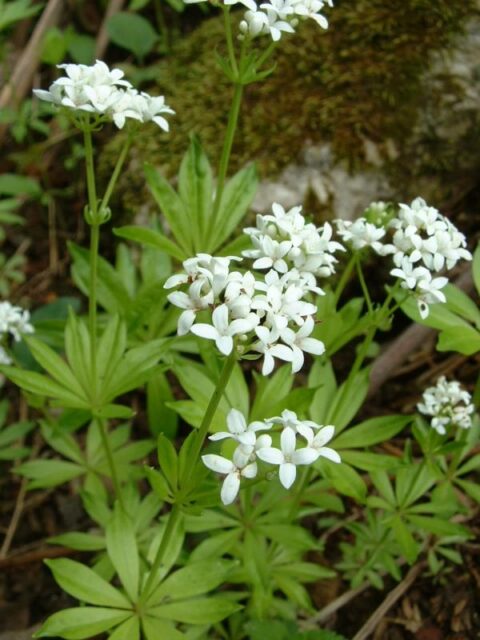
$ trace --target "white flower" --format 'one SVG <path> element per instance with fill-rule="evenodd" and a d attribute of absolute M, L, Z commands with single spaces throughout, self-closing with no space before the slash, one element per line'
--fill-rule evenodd
<path fill-rule="evenodd" d="M 312 317 L 308 316 L 304 323 L 297 332 L 287 327 L 281 333 L 282 340 L 291 348 L 293 353 L 292 364 L 292 372 L 295 373 L 302 369 L 304 362 L 304 352 L 319 356 L 325 352 L 325 346 L 323 342 L 317 339 L 309 337 L 314 328 L 314 321 Z"/>
<path fill-rule="evenodd" d="M 131 118 L 143 123 L 152 121 L 165 131 L 169 131 L 169 124 L 162 114 L 174 114 L 173 110 L 166 105 L 164 97 L 160 96 L 155 97 L 143 92 L 136 91 L 129 82 L 123 79 L 123 72 L 118 69 L 110 69 L 103 61 L 97 61 L 93 66 L 70 64 L 57 65 L 60 69 L 64 70 L 66 75 L 53 82 L 48 91 L 40 90 L 33 91 L 38 98 L 68 108 L 93 113 L 113 121 L 118 128 L 123 128 L 127 119 Z"/>
<path fill-rule="evenodd" d="M 448 284 L 448 279 L 444 277 L 433 278 L 431 273 L 426 267 L 414 267 L 408 258 L 404 258 L 400 268 L 393 268 L 390 273 L 398 278 L 402 281 L 401 288 L 413 290 L 417 303 L 420 315 L 424 319 L 429 315 L 429 304 L 442 303 L 447 301 L 445 295 L 441 290 Z"/>
<path fill-rule="evenodd" d="M 278 343 L 278 332 L 274 329 L 270 329 L 264 326 L 256 327 L 255 331 L 260 341 L 254 346 L 254 350 L 264 355 L 264 359 L 262 369 L 262 375 L 267 376 L 273 371 L 275 363 L 274 358 L 278 358 L 287 362 L 291 362 L 293 358 L 293 351 L 285 345 Z"/>
<path fill-rule="evenodd" d="M 475 410 L 471 396 L 466 390 L 462 389 L 458 381 L 447 381 L 445 376 L 441 376 L 437 381 L 436 385 L 428 388 L 424 391 L 421 402 L 417 404 L 418 410 L 425 415 L 432 416 L 431 425 L 439 434 L 444 435 L 446 432 L 446 428 L 450 425 L 466 429 L 472 427 L 472 415 Z"/>
<path fill-rule="evenodd" d="M 384 255 L 396 251 L 393 247 L 386 245 L 381 242 L 386 233 L 385 228 L 376 226 L 372 223 L 368 222 L 363 216 L 353 221 L 339 219 L 335 220 L 337 232 L 341 237 L 343 241 L 349 243 L 356 250 L 360 250 L 366 247 L 371 247 L 374 251 L 380 255 Z"/>
<path fill-rule="evenodd" d="M 178 335 L 184 335 L 189 332 L 195 320 L 197 312 L 206 309 L 213 303 L 214 299 L 213 294 L 211 290 L 204 294 L 202 290 L 204 285 L 203 280 L 197 280 L 191 284 L 188 290 L 188 294 L 180 291 L 173 292 L 168 294 L 167 298 L 173 305 L 186 310 L 180 316 L 178 321 L 177 328 Z"/>
<path fill-rule="evenodd" d="M 227 305 L 223 304 L 218 307 L 213 311 L 212 316 L 213 326 L 205 323 L 194 324 L 191 328 L 192 333 L 199 336 L 210 340 L 214 340 L 219 351 L 225 355 L 229 355 L 233 349 L 233 336 L 248 333 L 258 324 L 259 320 L 256 314 L 250 314 L 246 319 L 237 319 L 229 322 L 229 313 Z"/>
<path fill-rule="evenodd" d="M 250 452 L 247 454 L 238 446 L 233 455 L 233 461 L 229 460 L 221 456 L 214 454 L 202 455 L 202 462 L 210 469 L 218 473 L 226 475 L 221 491 L 221 499 L 224 505 L 231 504 L 235 499 L 238 493 L 240 486 L 240 479 L 242 476 L 246 478 L 254 478 L 257 474 L 257 462 L 249 463 Z"/>
<path fill-rule="evenodd" d="M 296 466 L 311 464 L 318 458 L 318 452 L 311 448 L 306 447 L 296 450 L 296 441 L 295 432 L 290 428 L 285 428 L 282 432 L 280 440 L 281 449 L 270 447 L 262 448 L 257 451 L 258 458 L 270 464 L 279 465 L 279 476 L 281 484 L 288 490 L 296 479 Z"/>
<path fill-rule="evenodd" d="M 0 302 L 0 334 L 5 334 L 9 333 L 17 342 L 21 340 L 21 334 L 30 334 L 34 332 L 34 328 L 30 323 L 30 315 L 28 311 L 13 305 L 9 301 Z"/>
<path fill-rule="evenodd" d="M 210 440 L 215 441 L 222 440 L 228 438 L 234 439 L 241 444 L 250 446 L 254 446 L 256 442 L 256 432 L 262 430 L 270 429 L 272 425 L 259 421 L 255 421 L 247 425 L 246 420 L 242 413 L 236 409 L 232 408 L 227 415 L 227 422 L 228 432 L 219 432 L 215 433 L 209 437 Z"/>
<path fill-rule="evenodd" d="M 308 446 L 316 451 L 319 457 L 325 457 L 331 461 L 337 463 L 341 463 L 341 457 L 334 449 L 323 446 L 326 444 L 333 438 L 335 431 L 335 427 L 331 425 L 323 426 L 318 426 L 319 429 L 313 438 L 308 441 Z"/>
<path fill-rule="evenodd" d="M 224 5 L 229 6 L 237 4 L 241 4 L 253 11 L 256 10 L 257 6 L 255 0 L 223 0 Z M 205 2 L 208 0 L 183 0 L 187 4 L 191 4 Z"/>

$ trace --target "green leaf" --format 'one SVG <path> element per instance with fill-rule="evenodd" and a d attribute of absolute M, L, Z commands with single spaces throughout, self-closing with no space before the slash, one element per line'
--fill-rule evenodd
<path fill-rule="evenodd" d="M 118 313 L 122 315 L 127 315 L 132 302 L 130 295 L 119 275 L 116 271 L 106 260 L 99 256 L 98 263 L 97 295 L 99 303 L 108 311 L 113 314 Z M 72 242 L 68 242 L 68 248 L 73 260 L 72 273 L 75 283 L 84 294 L 88 296 L 90 284 L 90 267 L 89 250 L 81 247 Z"/>
<path fill-rule="evenodd" d="M 189 147 L 182 161 L 178 178 L 178 186 L 179 194 L 192 226 L 192 235 L 194 252 L 211 251 L 211 235 L 208 225 L 210 219 L 213 201 L 213 179 L 211 167 L 207 157 L 201 146 L 200 141 L 196 136 L 192 136 Z"/>
<path fill-rule="evenodd" d="M 93 551 L 104 550 L 106 545 L 104 537 L 82 532 L 71 532 L 52 537 L 47 540 L 49 544 L 56 544 L 80 551 Z"/>
<path fill-rule="evenodd" d="M 175 628 L 173 624 L 164 620 L 154 618 L 148 615 L 142 617 L 142 629 L 147 640 L 158 640 L 162 639 L 169 640 L 186 640 L 186 636 Z"/>
<path fill-rule="evenodd" d="M 15 196 L 20 195 L 33 197 L 37 197 L 41 195 L 41 189 L 38 181 L 35 179 L 19 175 L 7 173 L 0 174 L 0 195 Z M 0 18 L 0 25 L 1 23 L 1 16 Z"/>
<path fill-rule="evenodd" d="M 34 637 L 39 638 L 59 636 L 68 640 L 78 640 L 89 639 L 108 630 L 132 616 L 132 612 L 113 609 L 109 608 L 91 607 L 75 607 L 58 612 L 49 617 L 38 632 L 35 633 Z"/>
<path fill-rule="evenodd" d="M 272 417 L 271 408 L 277 403 L 279 398 L 285 397 L 291 390 L 293 383 L 293 379 L 290 366 L 283 366 L 276 371 L 272 376 L 268 378 L 254 373 L 257 391 L 251 412 L 251 420 L 261 420 L 267 418 Z"/>
<path fill-rule="evenodd" d="M 337 392 L 337 385 L 332 365 L 330 360 L 316 359 L 310 371 L 308 382 L 309 387 L 317 389 L 311 403 L 309 411 L 310 418 L 319 424 L 327 424 L 327 417 L 331 402 Z"/>
<path fill-rule="evenodd" d="M 66 363 L 55 351 L 39 340 L 31 336 L 25 336 L 24 339 L 36 361 L 58 382 L 63 386 L 65 386 L 88 403 L 88 399 L 85 395 L 84 390 L 72 372 L 70 368 Z"/>
<path fill-rule="evenodd" d="M 73 32 L 69 36 L 67 44 L 68 48 L 68 52 L 75 63 L 79 64 L 92 65 L 95 60 L 95 38 L 85 34 L 81 34 Z"/>
<path fill-rule="evenodd" d="M 160 467 L 171 488 L 175 490 L 178 483 L 178 459 L 176 450 L 172 442 L 165 435 L 160 434 L 158 438 L 157 445 L 158 459 Z"/>
<path fill-rule="evenodd" d="M 344 464 L 338 464 L 326 462 L 321 459 L 314 464 L 323 470 L 323 475 L 329 479 L 336 490 L 345 495 L 352 497 L 361 503 L 364 502 L 367 490 L 365 483 L 361 477 L 351 466 Z"/>
<path fill-rule="evenodd" d="M 106 529 L 106 537 L 107 551 L 111 561 L 126 591 L 132 602 L 136 602 L 138 594 L 139 584 L 139 561 L 137 545 L 133 523 L 131 519 L 117 503 L 115 507 L 113 515 Z"/>
<path fill-rule="evenodd" d="M 10 445 L 17 440 L 23 437 L 31 431 L 34 427 L 36 423 L 32 422 L 23 421 L 11 425 L 5 428 L 0 428 L 0 448 Z"/>
<path fill-rule="evenodd" d="M 152 594 L 148 600 L 149 604 L 158 604 L 163 601 L 182 600 L 207 593 L 225 582 L 235 563 L 229 561 L 219 560 L 209 560 L 193 563 L 175 572 L 167 577 L 164 581 Z"/>
<path fill-rule="evenodd" d="M 456 327 L 461 330 L 465 327 L 471 326 L 459 316 L 448 309 L 445 304 L 434 304 L 429 306 L 429 316 L 425 319 L 421 319 L 415 300 L 409 297 L 405 302 L 401 304 L 401 309 L 410 319 L 419 324 L 433 328 L 438 330 L 442 330 Z M 403 291 L 394 297 L 398 302 L 404 294 Z"/>
<path fill-rule="evenodd" d="M 127 346 L 127 332 L 125 324 L 118 315 L 114 315 L 109 321 L 97 345 L 97 371 L 99 383 L 103 387 L 108 386 L 112 377 L 116 376 L 116 371 Z"/>
<path fill-rule="evenodd" d="M 370 368 L 368 367 L 358 372 L 351 380 L 350 375 L 347 379 L 338 389 L 333 399 L 329 403 L 329 410 L 327 416 L 326 423 L 335 425 L 337 434 L 345 428 L 354 417 L 362 405 L 368 392 L 369 382 Z"/>
<path fill-rule="evenodd" d="M 480 242 L 477 246 L 475 251 L 473 255 L 473 261 L 472 266 L 473 278 L 477 292 L 480 294 Z"/>
<path fill-rule="evenodd" d="M 177 431 L 178 421 L 177 415 L 173 410 L 166 406 L 166 402 L 173 401 L 174 397 L 167 378 L 163 372 L 159 371 L 147 382 L 147 413 L 150 432 L 155 436 L 163 434 L 169 439 L 174 437 Z"/>
<path fill-rule="evenodd" d="M 412 421 L 411 416 L 393 415 L 389 415 L 370 419 L 359 424 L 345 431 L 332 442 L 335 449 L 352 448 L 358 448 L 370 446 L 386 441 L 398 434 L 404 427 Z"/>
<path fill-rule="evenodd" d="M 43 39 L 40 56 L 41 62 L 53 65 L 57 65 L 64 59 L 67 49 L 67 39 L 64 33 L 56 27 L 51 27 L 46 33 Z"/>
<path fill-rule="evenodd" d="M 420 550 L 419 544 L 414 539 L 410 531 L 399 515 L 395 517 L 390 522 L 390 524 L 397 540 L 407 561 L 411 564 L 415 561 Z"/>
<path fill-rule="evenodd" d="M 123 12 L 119 12 L 109 18 L 107 22 L 107 31 L 111 40 L 117 45 L 130 51 L 140 60 L 152 50 L 158 38 L 158 36 L 148 20 L 137 14 Z"/>
<path fill-rule="evenodd" d="M 64 559 L 46 560 L 45 563 L 51 570 L 57 583 L 60 585 L 63 590 L 79 600 L 87 603 L 101 606 L 114 607 L 122 609 L 130 609 L 131 605 L 125 596 L 88 567 L 78 562 L 66 558 Z"/>
<path fill-rule="evenodd" d="M 16 468 L 16 472 L 30 480 L 29 485 L 29 489 L 40 488 L 48 488 L 62 484 L 82 475 L 85 473 L 85 469 L 80 465 L 64 461 L 48 459 L 50 460 L 33 460 L 25 463 Z"/>
<path fill-rule="evenodd" d="M 311 550 L 316 548 L 317 544 L 309 532 L 305 529 L 296 525 L 282 524 L 277 523 L 273 524 L 265 524 L 261 523 L 256 527 L 256 531 L 260 532 L 266 537 L 279 543 L 287 548 L 303 551 Z"/>
<path fill-rule="evenodd" d="M 69 314 L 65 329 L 65 350 L 68 361 L 72 370 L 84 389 L 85 393 L 89 394 L 92 386 L 92 380 L 90 356 L 90 337 L 87 328 L 82 320 L 78 319 L 72 309 L 69 309 Z"/>
<path fill-rule="evenodd" d="M 147 183 L 160 210 L 167 220 L 169 226 L 178 244 L 185 253 L 186 258 L 194 254 L 193 250 L 192 231 L 189 219 L 182 202 L 179 196 L 164 177 L 151 165 L 145 163 L 144 168 Z"/>
<path fill-rule="evenodd" d="M 438 536 L 468 536 L 468 530 L 458 524 L 440 518 L 423 516 L 409 514 L 408 517 L 409 522 L 415 526 L 416 530 L 425 531 L 432 533 Z"/>
<path fill-rule="evenodd" d="M 180 261 L 184 260 L 188 257 L 186 252 L 178 247 L 175 243 L 168 239 L 164 234 L 157 230 L 131 225 L 113 229 L 115 235 L 128 240 L 142 244 L 143 246 L 152 247 L 157 249 Z"/>
<path fill-rule="evenodd" d="M 165 339 L 158 339 L 131 349 L 126 352 L 120 361 L 116 368 L 115 375 L 112 374 L 110 382 L 102 391 L 102 400 L 107 401 L 125 393 L 144 384 L 156 370 L 156 366 L 161 356 L 166 350 L 166 343 Z"/>
<path fill-rule="evenodd" d="M 130 618 L 117 627 L 113 633 L 109 636 L 109 640 L 140 640 L 140 623 L 139 618 L 135 616 Z"/>
<path fill-rule="evenodd" d="M 64 408 L 89 408 L 89 403 L 79 396 L 75 394 L 56 382 L 43 375 L 30 371 L 26 371 L 10 366 L 0 366 L 0 371 L 9 379 L 21 388 L 31 393 L 45 397 L 54 399 L 60 402 Z"/>
<path fill-rule="evenodd" d="M 473 355 L 480 351 L 480 332 L 470 326 L 458 326 L 444 330 L 440 333 L 437 346 L 438 351 L 455 351 L 467 355 Z"/>
<path fill-rule="evenodd" d="M 257 191 L 258 183 L 255 166 L 250 164 L 234 175 L 226 184 L 222 195 L 217 217 L 215 221 L 215 228 L 210 230 L 213 236 L 211 244 L 211 250 L 214 251 L 229 238 L 229 237 L 238 227 L 248 211 Z"/>
<path fill-rule="evenodd" d="M 442 290 L 446 296 L 446 305 L 448 309 L 476 325 L 477 328 L 480 328 L 480 310 L 473 300 L 462 290 L 458 287 L 452 284 L 447 284 Z"/>
<path fill-rule="evenodd" d="M 146 476 L 153 490 L 158 497 L 163 501 L 169 498 L 171 493 L 170 488 L 166 480 L 162 474 L 158 471 L 154 469 L 149 467 L 145 467 Z"/>
<path fill-rule="evenodd" d="M 242 608 L 240 605 L 226 598 L 218 597 L 210 597 L 187 600 L 159 606 L 149 609 L 149 615 L 163 619 L 173 620 L 190 624 L 214 624 L 226 618 Z"/>

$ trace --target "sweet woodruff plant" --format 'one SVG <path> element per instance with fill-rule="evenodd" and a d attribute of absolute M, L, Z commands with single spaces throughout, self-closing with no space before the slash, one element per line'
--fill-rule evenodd
<path fill-rule="evenodd" d="M 53 541 L 96 554 L 90 564 L 63 558 L 47 562 L 60 586 L 83 604 L 52 615 L 38 632 L 37 637 L 89 638 L 106 631 L 112 640 L 206 638 L 246 639 L 260 620 L 274 618 L 307 625 L 313 607 L 303 584 L 335 575 L 333 569 L 308 560 L 306 554 L 323 547 L 316 534 L 302 527 L 302 517 L 316 518 L 315 532 L 332 525 L 350 532 L 338 569 L 355 584 L 367 579 L 379 587 L 386 572 L 399 580 L 402 566 L 426 553 L 432 569 L 438 570 L 442 559 L 458 561 L 453 545 L 468 538 L 468 529 L 450 520 L 461 504 L 480 498 L 467 474 L 479 465 L 472 455 L 480 431 L 471 396 L 456 382 L 442 379 L 425 393 L 417 408 L 425 416 L 387 415 L 359 422 L 355 418 L 367 395 L 370 356 L 377 332 L 389 330 L 393 314 L 401 307 L 421 322 L 447 313 L 474 319 L 473 303 L 452 295 L 446 271 L 471 258 L 464 235 L 442 214 L 419 197 L 409 204 L 372 203 L 356 221 L 334 220 L 318 226 L 300 205 L 287 210 L 276 202 L 250 226 L 237 233 L 255 195 L 257 181 L 253 165 L 227 177 L 244 85 L 269 80 L 271 58 L 284 37 L 293 37 L 301 20 L 312 19 L 325 29 L 331 3 L 314 0 L 228 1 L 212 2 L 225 16 L 226 56 L 218 60 L 233 89 L 222 155 L 215 175 L 197 137 L 193 137 L 180 170 L 177 192 L 154 167 L 146 165 L 146 179 L 161 210 L 160 226 L 116 228 L 115 235 L 141 244 L 141 258 L 137 265 L 123 243 L 115 267 L 100 256 L 100 227 L 115 217 L 108 205 L 139 126 L 157 126 L 163 136 L 175 118 L 164 97 L 137 91 L 119 71 L 98 60 L 93 66 L 66 64 L 48 90 L 35 90 L 36 97 L 59 106 L 84 136 L 88 202 L 84 213 L 91 232 L 89 250 L 71 245 L 74 280 L 88 298 L 88 318 L 69 313 L 61 355 L 36 336 L 27 312 L 4 302 L 0 314 L 2 372 L 25 391 L 40 413 L 43 439 L 63 459 L 26 462 L 18 468 L 34 487 L 54 486 L 76 478 L 85 509 L 98 528 L 94 533 L 68 532 Z M 111 123 L 128 133 L 107 186 L 100 196 L 94 162 L 94 133 Z M 130 423 L 135 417 L 126 394 L 145 387 L 151 439 L 130 442 Z M 373 299 L 363 265 L 369 256 L 386 262 L 389 274 L 384 301 Z M 331 365 L 331 355 L 353 342 L 357 346 L 349 374 L 340 384 Z M 7 336 L 23 339 L 44 373 L 19 367 Z M 414 440 L 400 456 L 389 456 L 377 447 L 407 428 Z M 344 521 L 345 496 L 361 505 L 362 523 L 355 527 Z M 344 301 L 347 286 L 356 274 L 362 297 Z M 245 12 L 235 33 L 231 18 L 232 4 Z M 139 465 L 156 445 L 159 465 Z M 184 399 L 177 399 L 169 385 L 176 377 Z M 376 540 L 383 551 L 368 556 L 369 545 Z M 173 432 L 179 415 L 183 420 L 180 435 Z M 82 429 L 87 437 L 73 438 Z"/>

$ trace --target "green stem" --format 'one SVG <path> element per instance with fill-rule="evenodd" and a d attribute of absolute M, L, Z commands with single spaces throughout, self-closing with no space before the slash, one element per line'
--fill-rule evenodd
<path fill-rule="evenodd" d="M 96 217 L 98 204 L 97 198 L 93 154 L 92 137 L 90 129 L 89 130 L 88 126 L 84 128 L 84 137 L 85 153 L 86 169 L 87 185 L 89 205 L 91 214 L 94 218 Z"/>
<path fill-rule="evenodd" d="M 288 516 L 288 520 L 291 521 L 296 516 L 301 500 L 303 494 L 306 488 L 309 484 L 312 478 L 314 471 L 313 467 L 310 466 L 304 469 L 302 476 L 297 486 L 289 511 Z"/>
<path fill-rule="evenodd" d="M 121 487 L 111 447 L 108 439 L 108 435 L 105 421 L 101 419 L 97 420 L 100 432 L 102 442 L 105 452 L 115 492 L 115 496 L 123 510 L 125 511 L 125 507 L 121 491 Z"/>
<path fill-rule="evenodd" d="M 129 134 L 129 135 L 124 145 L 118 158 L 108 184 L 104 195 L 100 205 L 100 211 L 101 211 L 107 208 L 112 194 L 117 182 L 120 173 L 133 140 L 133 132 Z"/>
<path fill-rule="evenodd" d="M 215 231 L 217 223 L 217 218 L 224 189 L 234 137 L 237 126 L 243 92 L 243 85 L 238 82 L 235 87 L 228 119 L 227 128 L 221 156 L 219 166 L 216 192 L 211 221 L 211 231 Z"/>
<path fill-rule="evenodd" d="M 356 252 L 355 258 L 355 262 L 357 273 L 362 290 L 366 301 L 368 312 L 371 315 L 373 311 L 373 306 L 369 291 L 365 280 L 363 271 L 360 260 L 360 254 Z"/>
<path fill-rule="evenodd" d="M 192 449 L 192 457 L 191 464 L 186 467 L 184 476 L 181 480 L 181 486 L 184 487 L 188 484 L 189 479 L 198 459 L 213 418 L 231 375 L 236 361 L 235 347 L 227 358 L 224 363 L 218 379 L 217 384 L 206 410 L 201 424 L 196 435 L 195 443 Z"/>
<path fill-rule="evenodd" d="M 163 563 L 165 554 L 168 548 L 169 544 L 177 526 L 181 513 L 181 509 L 179 504 L 175 504 L 168 516 L 166 527 L 163 533 L 161 542 L 141 595 L 140 602 L 145 603 L 148 598 L 151 594 L 152 588 L 154 587 L 158 573 Z"/>
<path fill-rule="evenodd" d="M 350 258 L 341 276 L 336 288 L 335 293 L 335 300 L 336 306 L 347 284 L 350 279 L 354 266 L 355 266 L 356 256 L 354 253 Z"/>
<path fill-rule="evenodd" d="M 91 399 L 96 401 L 97 381 L 97 365 L 96 361 L 97 339 L 97 281 L 98 259 L 100 228 L 98 224 L 94 223 L 90 227 L 90 275 L 89 298 L 89 323 L 90 345 L 90 359 L 92 382 L 95 387 L 95 398 Z"/>
<path fill-rule="evenodd" d="M 227 45 L 228 52 L 230 64 L 235 75 L 238 76 L 238 67 L 234 48 L 232 30 L 230 12 L 230 7 L 223 5 L 224 12 L 224 16 L 225 30 Z"/>
<path fill-rule="evenodd" d="M 229 380 L 236 361 L 235 348 L 225 361 L 215 388 L 206 410 L 201 424 L 197 433 L 191 456 L 190 464 L 187 466 L 183 475 L 180 479 L 180 490 L 187 487 L 193 470 L 194 470 L 211 423 Z M 154 585 L 158 571 L 162 564 L 164 556 L 176 527 L 181 511 L 181 504 L 175 503 L 168 517 L 167 525 L 163 535 L 162 540 L 143 590 L 141 598 L 142 602 L 148 599 L 153 585 Z"/>
<path fill-rule="evenodd" d="M 261 70 L 260 69 L 267 60 L 271 57 L 274 52 L 276 48 L 278 43 L 276 42 L 272 42 L 260 57 L 257 61 L 257 70 Z"/>

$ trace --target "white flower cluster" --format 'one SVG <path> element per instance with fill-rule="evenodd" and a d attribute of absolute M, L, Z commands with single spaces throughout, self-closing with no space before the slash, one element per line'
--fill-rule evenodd
<path fill-rule="evenodd" d="M 116 69 L 111 69 L 103 62 L 97 60 L 95 64 L 91 66 L 79 64 L 63 64 L 57 66 L 65 71 L 65 75 L 52 83 L 48 91 L 40 90 L 34 90 L 34 94 L 41 99 L 65 107 L 94 114 L 112 120 L 118 128 L 122 129 L 127 119 L 132 119 L 143 123 L 152 121 L 165 131 L 169 131 L 169 125 L 163 114 L 174 114 L 173 110 L 166 105 L 163 96 L 153 97 L 146 93 L 135 90 L 129 82 L 123 79 L 123 71 Z"/>
<path fill-rule="evenodd" d="M 202 456 L 203 463 L 210 469 L 226 476 L 221 489 L 221 501 L 227 505 L 234 501 L 239 491 L 241 478 L 253 478 L 257 476 L 258 470 L 257 460 L 278 466 L 280 483 L 288 490 L 295 481 L 297 465 L 310 465 L 320 457 L 325 457 L 336 463 L 341 463 L 340 455 L 334 450 L 325 446 L 333 437 L 335 429 L 332 425 L 321 426 L 311 421 L 300 421 L 294 412 L 287 410 L 283 411 L 281 416 L 262 421 L 257 421 L 247 425 L 245 418 L 239 410 L 231 409 L 227 417 L 227 432 L 219 432 L 210 436 L 210 440 L 216 441 L 226 439 L 233 439 L 237 444 L 231 460 L 220 455 L 210 454 Z M 256 435 L 261 431 L 270 431 L 278 425 L 281 427 L 280 448 L 272 447 L 272 437 L 267 434 Z M 298 437 L 304 439 L 303 446 L 298 447 Z"/>
<path fill-rule="evenodd" d="M 398 215 L 390 221 L 390 227 L 394 229 L 393 240 L 393 260 L 396 266 L 390 273 L 402 280 L 402 288 L 413 291 L 422 318 L 427 318 L 430 304 L 447 301 L 441 289 L 448 283 L 448 278 L 435 276 L 435 274 L 445 268 L 452 269 L 460 259 L 472 260 L 472 255 L 466 248 L 466 240 L 464 235 L 444 216 L 436 209 L 427 205 L 423 198 L 417 198 L 409 205 L 401 204 Z"/>
<path fill-rule="evenodd" d="M 475 410 L 471 396 L 467 391 L 462 389 L 458 381 L 447 381 L 445 376 L 441 376 L 437 381 L 436 385 L 426 389 L 422 397 L 422 402 L 418 403 L 417 408 L 423 415 L 432 416 L 431 425 L 439 434 L 444 435 L 449 425 L 465 429 L 469 429 L 472 425 L 472 415 Z"/>
<path fill-rule="evenodd" d="M 264 376 L 272 372 L 276 358 L 292 363 L 292 372 L 299 371 L 304 364 L 304 352 L 319 355 L 324 352 L 324 344 L 319 340 L 310 337 L 314 327 L 315 305 L 304 300 L 313 283 L 294 268 L 281 275 L 272 270 L 258 280 L 252 272 L 230 271 L 230 263 L 242 260 L 236 257 L 213 257 L 207 254 L 199 254 L 183 263 L 185 272 L 171 276 L 164 285 L 167 289 L 180 286 L 185 290 L 170 293 L 167 297 L 172 304 L 183 309 L 178 321 L 178 335 L 184 335 L 190 331 L 196 335 L 214 341 L 219 351 L 228 356 L 235 347 L 235 339 L 243 341 L 242 352 L 254 351 L 264 356 L 262 371 Z M 211 323 L 195 322 L 197 314 L 203 311 L 209 311 Z"/>
<path fill-rule="evenodd" d="M 372 203 L 367 211 L 370 216 L 358 218 L 354 221 L 335 220 L 337 231 L 344 242 L 349 244 L 354 250 L 360 250 L 368 246 L 381 256 L 392 255 L 395 267 L 389 273 L 400 279 L 402 288 L 411 291 L 416 300 L 421 317 L 426 318 L 429 313 L 429 304 L 446 302 L 445 294 L 441 291 L 448 282 L 448 278 L 436 275 L 442 270 L 453 268 L 460 259 L 472 260 L 472 255 L 466 248 L 466 237 L 444 216 L 436 209 L 427 205 L 423 198 L 417 198 L 409 205 L 401 204 L 397 215 L 389 220 L 385 217 L 388 207 L 383 203 Z M 390 229 L 393 233 L 392 238 L 387 242 L 387 233 Z M 373 218 L 376 222 L 371 222 L 368 218 Z"/>
<path fill-rule="evenodd" d="M 262 35 L 270 35 L 273 41 L 279 41 L 284 33 L 294 33 L 299 21 L 308 18 L 313 19 L 321 28 L 328 29 L 328 21 L 321 12 L 326 5 L 333 7 L 333 0 L 274 0 L 258 3 L 254 0 L 223 0 L 224 5 L 241 4 L 248 8 L 240 25 L 241 37 L 247 35 L 252 38 Z M 208 0 L 184 0 L 187 4 L 203 2 Z"/>
<path fill-rule="evenodd" d="M 34 332 L 34 328 L 30 323 L 30 315 L 28 311 L 13 305 L 9 301 L 0 302 L 0 339 L 4 339 L 10 335 L 17 342 L 21 340 L 21 334 L 30 334 Z M 3 347 L 0 346 L 0 364 L 11 365 L 11 359 Z"/>
<path fill-rule="evenodd" d="M 338 261 L 334 255 L 337 250 L 345 251 L 345 247 L 332 239 L 333 232 L 330 223 L 325 223 L 323 227 L 318 228 L 312 223 L 307 223 L 303 215 L 301 206 L 296 206 L 286 212 L 280 204 L 274 202 L 271 214 L 257 215 L 255 226 L 243 230 L 251 239 L 254 249 L 243 251 L 244 256 L 255 260 L 252 266 L 256 269 L 273 269 L 283 274 L 294 268 L 301 274 L 310 290 L 320 294 L 324 293 L 315 284 L 315 277 L 327 277 L 335 273 L 335 265 Z"/>
<path fill-rule="evenodd" d="M 353 221 L 339 219 L 335 220 L 336 228 L 338 234 L 344 242 L 350 245 L 353 249 L 357 251 L 369 246 L 379 255 L 384 256 L 394 252 L 393 246 L 383 243 L 382 241 L 388 232 L 384 226 L 377 226 L 364 217 L 360 217 Z"/>

